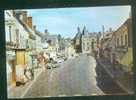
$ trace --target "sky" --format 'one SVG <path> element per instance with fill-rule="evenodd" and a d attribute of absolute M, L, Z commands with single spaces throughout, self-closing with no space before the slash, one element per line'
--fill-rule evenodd
<path fill-rule="evenodd" d="M 89 32 L 98 32 L 102 31 L 102 25 L 104 25 L 106 31 L 107 30 L 111 27 L 114 31 L 115 30 L 124 23 L 127 18 L 128 18 L 130 14 L 131 8 L 130 6 L 106 6 L 104 7 L 84 7 L 66 8 L 55 8 L 37 9 L 27 9 L 28 13 L 28 15 L 33 17 L 33 25 L 36 25 L 36 29 L 43 33 L 45 29 L 48 29 L 49 33 L 52 34 L 60 34 L 64 37 L 74 37 L 77 32 L 77 27 L 81 27 L 81 31 L 85 25 L 86 27 Z"/>

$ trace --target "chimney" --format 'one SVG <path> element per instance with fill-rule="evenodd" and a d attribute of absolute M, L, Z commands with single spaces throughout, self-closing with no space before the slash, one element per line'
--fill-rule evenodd
<path fill-rule="evenodd" d="M 48 31 L 49 30 L 45 29 L 45 33 L 48 33 Z"/>
<path fill-rule="evenodd" d="M 81 27 L 77 27 L 77 30 L 79 34 L 81 33 L 80 28 Z"/>
<path fill-rule="evenodd" d="M 102 25 L 102 29 L 103 37 L 104 38 L 105 29 L 104 25 Z"/>
<path fill-rule="evenodd" d="M 36 25 L 33 25 L 33 30 L 36 31 Z"/>
<path fill-rule="evenodd" d="M 112 28 L 109 28 L 109 32 L 112 32 Z"/>
<path fill-rule="evenodd" d="M 27 23 L 27 11 L 21 11 L 21 14 L 23 18 L 22 17 L 23 22 Z"/>
<path fill-rule="evenodd" d="M 49 34 L 48 29 L 44 29 L 46 30 L 44 32 L 47 37 Z"/>
<path fill-rule="evenodd" d="M 27 24 L 32 30 L 32 17 L 27 17 Z"/>

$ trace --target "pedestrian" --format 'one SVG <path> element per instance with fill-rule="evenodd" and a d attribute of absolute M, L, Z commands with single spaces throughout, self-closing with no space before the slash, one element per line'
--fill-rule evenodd
<path fill-rule="evenodd" d="M 47 66 L 46 66 L 49 60 L 49 57 L 47 53 L 44 53 L 44 62 L 45 70 Z"/>
<path fill-rule="evenodd" d="M 99 50 L 100 59 L 101 58 L 103 57 L 103 51 L 101 47 Z"/>
<path fill-rule="evenodd" d="M 30 80 L 31 80 L 31 74 L 30 70 L 26 69 L 24 71 L 24 76 L 26 80 L 26 82 Z"/>
<path fill-rule="evenodd" d="M 113 70 L 117 69 L 116 68 L 116 57 L 115 53 L 112 54 L 112 58 Z"/>
<path fill-rule="evenodd" d="M 39 55 L 38 62 L 39 60 L 39 66 L 44 69 L 45 67 L 46 57 L 45 59 L 44 52 L 40 52 Z"/>
<path fill-rule="evenodd" d="M 95 58 L 97 58 L 98 54 L 98 48 L 96 48 L 95 51 Z"/>

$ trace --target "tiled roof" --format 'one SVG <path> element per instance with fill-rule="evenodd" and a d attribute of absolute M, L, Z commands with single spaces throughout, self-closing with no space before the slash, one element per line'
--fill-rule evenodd
<path fill-rule="evenodd" d="M 32 34 L 33 30 L 25 23 L 22 21 L 16 16 L 15 17 L 17 20 L 23 27 L 28 33 L 30 38 L 34 40 L 36 39 L 35 35 Z"/>

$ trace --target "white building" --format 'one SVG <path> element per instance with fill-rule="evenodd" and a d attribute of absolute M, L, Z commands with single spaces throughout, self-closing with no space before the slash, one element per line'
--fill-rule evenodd
<path fill-rule="evenodd" d="M 36 46 L 35 44 L 36 50 L 37 52 L 42 50 L 43 49 L 42 38 L 41 33 L 36 30 L 36 26 L 33 26 L 33 28 L 36 38 Z"/>
<path fill-rule="evenodd" d="M 52 35 L 48 34 L 48 35 L 44 37 L 44 41 L 41 41 L 44 43 L 42 43 L 44 47 L 45 52 L 52 56 L 52 55 L 55 56 L 56 56 L 59 51 L 59 45 L 58 36 L 56 35 Z"/>
<path fill-rule="evenodd" d="M 85 27 L 84 27 L 82 35 L 82 39 L 81 42 L 82 40 L 81 45 L 82 49 L 82 53 L 92 53 L 94 49 L 95 51 L 97 44 L 97 34 L 95 33 L 89 33 L 86 29 Z"/>
<path fill-rule="evenodd" d="M 12 82 L 16 82 L 17 78 L 16 78 L 18 71 L 18 67 L 16 66 L 20 66 L 24 68 L 22 69 L 24 69 L 26 63 L 27 57 L 28 59 L 26 52 L 27 48 L 33 49 L 35 46 L 35 40 L 34 31 L 27 25 L 28 24 L 24 22 L 24 16 L 21 16 L 25 13 L 19 13 L 19 15 L 16 11 L 10 10 L 6 10 L 5 13 L 5 24 L 6 40 L 6 56 L 7 54 L 6 58 L 7 64 L 8 66 L 6 67 L 11 67 L 6 69 L 12 69 L 10 70 L 6 70 L 10 72 L 8 73 L 12 73 L 12 77 L 11 78 Z M 11 61 L 13 62 L 9 64 L 8 62 L 12 62 Z M 26 16 L 25 16 L 26 18 L 28 17 Z"/>
<path fill-rule="evenodd" d="M 26 39 L 28 39 L 28 34 L 24 29 L 22 25 L 20 23 L 16 18 L 14 15 L 14 12 L 11 10 L 6 10 L 5 13 L 5 24 L 6 40 L 6 57 L 7 67 L 7 72 L 8 76 L 7 74 L 8 80 L 6 81 L 10 82 L 9 85 L 12 83 L 15 83 L 16 79 L 16 73 L 14 72 L 17 72 L 16 63 L 17 65 L 20 61 L 18 59 L 23 57 L 19 54 L 22 54 L 17 51 L 19 49 L 25 49 L 26 47 Z M 12 69 L 10 70 L 8 70 L 8 69 Z M 22 60 L 21 58 L 20 60 Z M 13 74 L 10 74 L 11 73 Z"/>
<path fill-rule="evenodd" d="M 67 41 L 66 39 L 65 52 L 65 56 L 68 58 L 70 58 L 74 56 L 75 55 L 75 51 L 74 47 L 71 43 L 71 41 Z"/>

